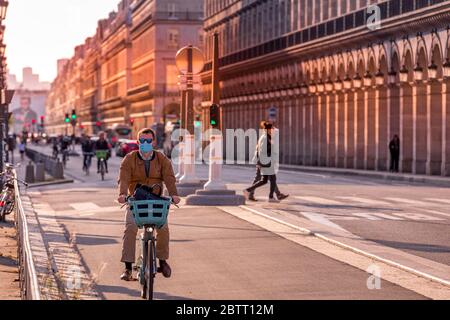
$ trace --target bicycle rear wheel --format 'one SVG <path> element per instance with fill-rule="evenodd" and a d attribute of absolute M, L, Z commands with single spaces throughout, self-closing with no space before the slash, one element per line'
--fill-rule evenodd
<path fill-rule="evenodd" d="M 147 292 L 146 296 L 147 300 L 153 300 L 154 288 L 154 279 L 156 271 L 155 266 L 156 268 L 156 261 L 155 242 L 152 240 L 150 240 L 148 246 L 147 262 L 146 275 L 146 286 Z"/>

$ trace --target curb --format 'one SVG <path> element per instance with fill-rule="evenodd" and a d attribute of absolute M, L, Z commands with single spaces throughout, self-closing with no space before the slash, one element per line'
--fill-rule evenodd
<path fill-rule="evenodd" d="M 297 172 L 301 172 L 313 174 L 322 174 L 333 175 L 352 176 L 376 179 L 387 181 L 400 181 L 413 183 L 426 184 L 441 187 L 445 187 L 450 188 L 450 178 L 437 176 L 412 175 L 412 174 L 405 175 L 401 174 L 393 174 L 385 172 L 375 171 L 363 171 L 340 169 L 333 168 L 322 169 L 319 167 L 306 167 L 302 166 L 280 165 L 279 169 L 284 171 Z M 255 167 L 251 164 L 234 164 L 241 167 Z"/>
<path fill-rule="evenodd" d="M 63 184 L 74 183 L 74 180 L 70 179 L 62 179 L 64 180 L 59 180 L 44 182 L 29 184 L 28 187 L 29 188 L 43 187 L 47 186 L 58 185 Z"/>
<path fill-rule="evenodd" d="M 273 217 L 267 215 L 258 211 L 247 206 L 239 206 L 243 209 L 252 213 L 273 221 L 295 229 L 307 235 L 315 237 L 334 245 L 372 259 L 402 270 L 426 279 L 440 284 L 446 286 L 450 288 L 450 282 L 448 281 L 434 276 L 397 263 L 391 260 L 387 259 L 381 257 L 359 249 L 355 247 L 348 245 L 336 240 L 330 238 L 319 233 L 314 232 L 305 228 L 297 226 L 292 224 Z"/>

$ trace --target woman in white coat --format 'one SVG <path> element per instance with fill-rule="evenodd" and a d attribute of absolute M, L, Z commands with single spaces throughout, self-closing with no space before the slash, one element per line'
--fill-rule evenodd
<path fill-rule="evenodd" d="M 276 181 L 276 173 L 278 172 L 279 164 L 279 149 L 277 141 L 277 136 L 274 137 L 274 129 L 273 125 L 269 123 L 264 123 L 264 132 L 258 142 L 254 158 L 254 163 L 255 161 L 264 179 L 255 183 L 249 188 L 243 191 L 248 199 L 253 200 L 255 190 L 260 187 L 266 185 L 270 180 L 270 185 L 269 202 L 277 202 L 288 197 L 287 195 L 283 195 L 278 189 Z M 276 192 L 278 200 L 273 197 Z"/>

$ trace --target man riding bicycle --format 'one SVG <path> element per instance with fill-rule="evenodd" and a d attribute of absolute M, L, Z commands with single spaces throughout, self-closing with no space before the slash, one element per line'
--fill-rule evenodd
<path fill-rule="evenodd" d="M 91 160 L 93 156 L 94 145 L 90 137 L 91 136 L 86 135 L 82 143 L 82 152 L 84 157 L 83 160 L 83 170 L 88 169 Z"/>
<path fill-rule="evenodd" d="M 119 195 L 118 202 L 122 204 L 126 203 L 126 197 L 133 194 L 138 184 L 150 186 L 157 184 L 161 186 L 164 183 L 174 203 L 178 204 L 180 201 L 175 183 L 176 180 L 171 162 L 163 153 L 153 150 L 157 143 L 155 134 L 152 129 L 147 128 L 142 130 L 138 134 L 138 140 L 139 150 L 129 153 L 123 160 L 120 167 L 119 181 Z M 123 240 L 123 245 L 121 262 L 125 263 L 125 270 L 121 276 L 122 280 L 129 281 L 133 280 L 132 273 L 132 265 L 135 261 L 136 239 L 138 230 L 131 211 L 128 209 L 126 215 L 126 223 Z M 168 279 L 171 275 L 171 269 L 167 261 L 169 257 L 169 228 L 167 224 L 157 231 L 157 238 L 156 255 L 160 263 L 159 271 Z"/>
<path fill-rule="evenodd" d="M 108 152 L 108 156 L 110 155 L 111 151 L 111 147 L 107 140 L 106 139 L 106 135 L 104 132 L 100 132 L 99 135 L 99 140 L 95 143 L 94 147 L 95 151 L 106 151 Z M 105 168 L 107 174 L 108 172 L 108 158 L 110 157 L 106 157 L 104 160 Z M 97 169 L 98 169 L 97 173 L 100 173 L 101 158 L 98 158 L 97 165 Z"/>

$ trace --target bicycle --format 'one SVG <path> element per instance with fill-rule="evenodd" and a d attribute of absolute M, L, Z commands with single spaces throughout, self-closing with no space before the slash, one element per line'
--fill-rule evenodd
<path fill-rule="evenodd" d="M 83 168 L 83 170 L 87 176 L 88 175 L 90 174 L 90 169 L 92 161 L 93 153 L 83 153 L 84 158 Z"/>
<path fill-rule="evenodd" d="M 160 229 L 167 223 L 167 219 L 170 207 L 173 202 L 171 197 L 161 197 L 162 200 L 146 200 L 138 201 L 131 197 L 127 197 L 127 202 L 126 204 L 133 215 L 135 222 L 139 229 L 144 229 L 140 236 L 141 246 L 141 254 L 138 263 L 136 267 L 138 271 L 138 280 L 141 286 L 141 298 L 148 300 L 153 300 L 155 278 L 158 271 L 156 253 L 156 229 Z"/>
<path fill-rule="evenodd" d="M 96 156 L 99 161 L 100 161 L 99 172 L 101 175 L 102 181 L 104 180 L 106 171 L 106 163 L 105 163 L 108 156 L 108 150 L 97 150 L 96 152 Z"/>
<path fill-rule="evenodd" d="M 26 187 L 28 187 L 27 183 L 17 178 L 12 170 L 20 165 L 15 166 L 9 163 L 5 163 L 5 171 L 0 174 L 3 180 L 3 188 L 0 195 L 0 222 L 4 222 L 6 220 L 6 216 L 12 213 L 15 207 L 15 190 L 14 181 L 17 181 L 21 183 Z"/>

